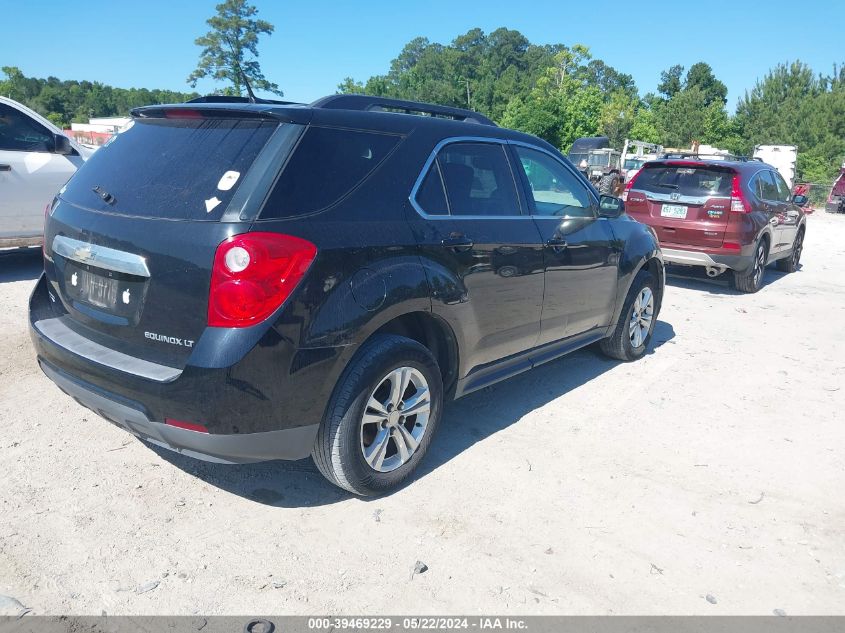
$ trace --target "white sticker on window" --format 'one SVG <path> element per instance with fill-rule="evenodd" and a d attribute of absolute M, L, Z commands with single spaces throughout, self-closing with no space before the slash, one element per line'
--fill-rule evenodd
<path fill-rule="evenodd" d="M 226 171 L 218 182 L 217 188 L 222 191 L 227 191 L 231 189 L 235 184 L 239 178 L 240 173 L 236 171 Z"/>
<path fill-rule="evenodd" d="M 218 206 L 222 202 L 216 197 L 212 197 L 212 198 L 205 200 L 205 205 L 207 213 L 209 213 Z"/>

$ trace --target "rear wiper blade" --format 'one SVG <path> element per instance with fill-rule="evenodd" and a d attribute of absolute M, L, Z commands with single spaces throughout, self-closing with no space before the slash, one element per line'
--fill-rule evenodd
<path fill-rule="evenodd" d="M 110 193 L 97 185 L 92 188 L 92 191 L 96 194 L 105 202 L 110 205 L 114 205 L 116 198 Z"/>
<path fill-rule="evenodd" d="M 662 183 L 657 183 L 657 186 L 661 187 L 668 188 L 678 189 L 680 187 L 676 184 Z"/>

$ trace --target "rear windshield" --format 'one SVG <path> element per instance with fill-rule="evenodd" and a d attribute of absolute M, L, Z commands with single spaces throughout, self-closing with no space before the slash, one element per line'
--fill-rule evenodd
<path fill-rule="evenodd" d="M 732 184 L 733 172 L 727 169 L 710 166 L 677 166 L 657 165 L 652 167 L 646 166 L 640 171 L 633 186 L 634 189 L 653 193 L 677 193 L 681 195 L 701 197 L 719 196 L 730 197 Z"/>
<path fill-rule="evenodd" d="M 279 124 L 271 121 L 222 118 L 181 118 L 177 119 L 137 119 L 130 128 L 114 137 L 94 154 L 69 182 L 61 198 L 82 207 L 133 216 L 185 220 L 219 220 L 250 166 Z"/>

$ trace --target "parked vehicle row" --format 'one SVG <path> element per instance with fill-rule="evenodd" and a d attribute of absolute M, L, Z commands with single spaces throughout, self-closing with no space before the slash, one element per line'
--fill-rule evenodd
<path fill-rule="evenodd" d="M 201 459 L 232 463 L 311 457 L 329 481 L 358 495 L 378 494 L 398 486 L 412 474 L 429 447 L 447 399 L 462 396 L 595 342 L 611 358 L 633 362 L 648 350 L 665 287 L 664 263 L 704 266 L 711 277 L 730 270 L 735 288 L 748 292 L 759 290 L 767 262 L 789 272 L 798 268 L 806 225 L 801 196 L 793 196 L 777 170 L 763 162 L 671 159 L 645 161 L 627 183 L 623 201 L 595 190 L 592 157 L 610 155 L 604 148 L 585 148 L 586 173 L 577 169 L 552 146 L 535 137 L 502 128 L 472 111 L 375 97 L 337 95 L 307 105 L 228 98 L 135 109 L 132 124 L 86 162 L 49 205 L 44 230 L 45 269 L 30 299 L 30 332 L 43 373 L 77 401 L 145 441 Z M 37 149 L 68 147 L 53 134 Z M 597 184 L 620 177 L 609 162 Z"/>

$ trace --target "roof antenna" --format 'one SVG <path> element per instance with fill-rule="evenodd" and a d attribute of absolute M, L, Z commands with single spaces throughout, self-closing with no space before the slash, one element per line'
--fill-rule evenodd
<path fill-rule="evenodd" d="M 257 100 L 254 94 L 248 79 L 246 75 L 241 68 L 239 72 L 244 83 L 248 94 L 249 102 L 252 103 L 257 103 Z"/>

